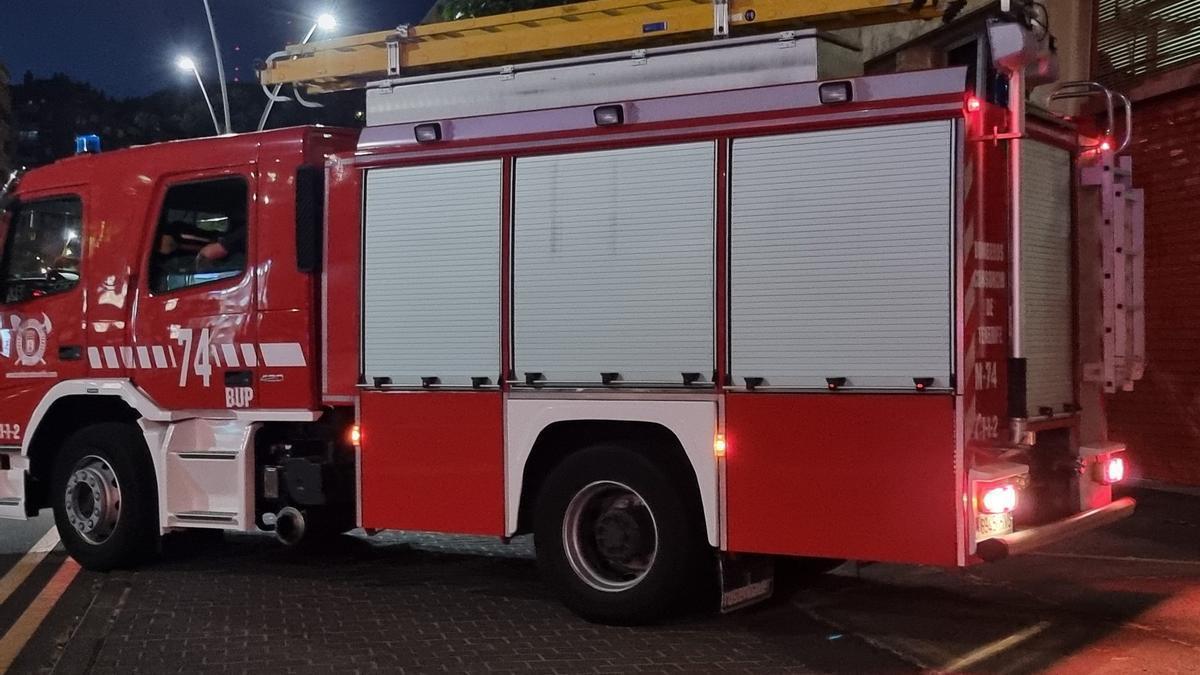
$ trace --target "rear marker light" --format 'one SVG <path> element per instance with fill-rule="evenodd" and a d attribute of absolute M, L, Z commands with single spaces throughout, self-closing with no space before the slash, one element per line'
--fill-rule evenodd
<path fill-rule="evenodd" d="M 361 444 L 362 437 L 360 425 L 356 424 L 351 426 L 348 436 L 351 445 L 358 446 Z"/>
<path fill-rule="evenodd" d="M 717 434 L 714 439 L 714 456 L 719 459 L 725 457 L 728 449 L 726 438 L 723 434 Z"/>
<path fill-rule="evenodd" d="M 414 129 L 414 133 L 416 140 L 420 143 L 427 143 L 440 141 L 443 137 L 441 123 L 426 123 L 417 125 Z"/>
<path fill-rule="evenodd" d="M 619 125 L 624 123 L 624 110 L 622 105 L 607 105 L 598 107 L 594 109 L 594 121 L 597 126 L 612 126 Z"/>
<path fill-rule="evenodd" d="M 822 104 L 831 104 L 848 103 L 853 101 L 853 93 L 852 84 L 847 81 L 824 83 L 819 88 L 819 96 Z"/>
<path fill-rule="evenodd" d="M 983 493 L 980 503 L 980 510 L 984 513 L 995 514 L 1009 513 L 1015 511 L 1017 500 L 1016 488 L 1012 485 L 1004 485 L 992 488 Z"/>

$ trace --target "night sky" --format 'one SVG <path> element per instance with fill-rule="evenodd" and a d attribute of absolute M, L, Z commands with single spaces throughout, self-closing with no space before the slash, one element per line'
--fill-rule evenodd
<path fill-rule="evenodd" d="M 0 12 L 0 61 L 8 67 L 13 81 L 19 82 L 28 69 L 41 78 L 60 72 L 91 84 L 113 96 L 139 95 L 170 86 L 187 84 L 187 77 L 176 69 L 173 62 L 182 53 L 192 54 L 206 78 L 215 76 L 216 70 L 202 0 L 6 0 Z M 402 23 L 415 23 L 425 15 L 434 0 L 210 0 L 224 55 L 227 79 L 255 82 L 254 63 L 291 42 L 298 42 L 312 24 L 312 17 L 330 8 L 340 20 L 337 35 L 384 30 Z"/>

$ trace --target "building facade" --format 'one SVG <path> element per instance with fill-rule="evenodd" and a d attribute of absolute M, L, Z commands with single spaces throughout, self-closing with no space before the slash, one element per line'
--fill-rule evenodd
<path fill-rule="evenodd" d="M 1147 480 L 1200 487 L 1200 303 L 1200 232 L 1195 215 L 1200 212 L 1200 4 L 1194 0 L 1098 0 L 1095 27 L 1096 43 L 1094 69 L 1095 79 L 1132 96 L 1135 112 L 1135 133 L 1131 149 L 1138 184 L 1146 189 L 1146 266 L 1147 372 L 1135 391 L 1109 397 L 1109 418 L 1115 436 L 1136 448 L 1139 473 Z"/>

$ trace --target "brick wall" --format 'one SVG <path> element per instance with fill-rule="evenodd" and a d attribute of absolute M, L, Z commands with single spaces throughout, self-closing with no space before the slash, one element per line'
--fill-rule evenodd
<path fill-rule="evenodd" d="M 1129 442 L 1138 477 L 1177 484 L 1200 485 L 1200 85 L 1137 103 L 1135 110 L 1134 171 L 1136 184 L 1146 189 L 1146 239 L 1147 373 L 1134 392 L 1108 396 L 1109 420 L 1112 438 Z"/>

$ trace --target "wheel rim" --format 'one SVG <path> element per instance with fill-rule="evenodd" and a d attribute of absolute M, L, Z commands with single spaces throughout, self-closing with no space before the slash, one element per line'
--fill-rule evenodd
<path fill-rule="evenodd" d="M 118 523 L 122 504 L 120 485 L 114 470 L 105 459 L 95 456 L 87 456 L 76 463 L 67 481 L 64 496 L 66 516 L 76 533 L 86 541 L 95 545 L 103 544 L 110 538 Z"/>
<path fill-rule="evenodd" d="M 654 515 L 640 494 L 628 486 L 614 481 L 599 481 L 587 485 L 576 494 L 567 507 L 563 523 L 563 539 L 567 560 L 578 577 L 594 589 L 607 592 L 619 592 L 628 590 L 642 581 L 653 566 L 657 554 L 658 532 Z"/>

